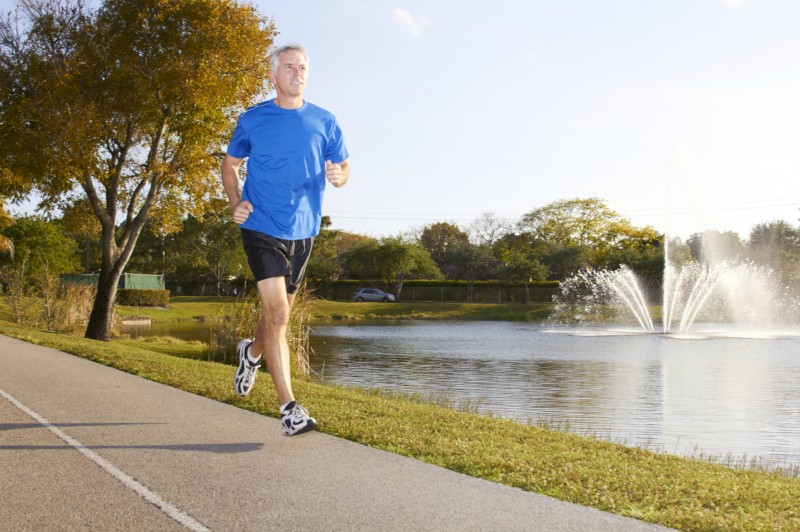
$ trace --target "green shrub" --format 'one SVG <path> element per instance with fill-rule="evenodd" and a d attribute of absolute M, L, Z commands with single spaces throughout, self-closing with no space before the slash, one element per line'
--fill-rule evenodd
<path fill-rule="evenodd" d="M 121 305 L 130 306 L 165 307 L 168 305 L 170 292 L 167 290 L 152 290 L 130 289 L 119 289 L 117 293 L 117 303 Z"/>

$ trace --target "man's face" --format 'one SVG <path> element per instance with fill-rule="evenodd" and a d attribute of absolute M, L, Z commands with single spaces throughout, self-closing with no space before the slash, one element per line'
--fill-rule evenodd
<path fill-rule="evenodd" d="M 306 85 L 308 73 L 308 66 L 304 56 L 300 53 L 295 51 L 284 51 L 279 56 L 279 64 L 276 72 L 272 72 L 271 76 L 273 84 L 280 95 L 293 96 L 301 96 Z"/>

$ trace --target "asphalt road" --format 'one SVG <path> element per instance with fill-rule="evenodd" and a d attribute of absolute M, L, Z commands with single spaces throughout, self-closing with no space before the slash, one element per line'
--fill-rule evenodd
<path fill-rule="evenodd" d="M 55 350 L 0 336 L 0 530 L 339 530 L 656 530 L 660 527 L 469 477 L 435 466 L 319 433 L 282 437 L 277 420 L 155 383 Z"/>

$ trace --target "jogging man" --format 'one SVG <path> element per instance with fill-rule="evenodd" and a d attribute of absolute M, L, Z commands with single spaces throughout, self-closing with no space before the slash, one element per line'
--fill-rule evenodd
<path fill-rule="evenodd" d="M 255 338 L 241 340 L 238 345 L 239 366 L 234 377 L 234 388 L 243 397 L 251 392 L 263 354 L 279 398 L 282 433 L 286 435 L 296 435 L 316 429 L 317 423 L 295 399 L 291 388 L 289 347 L 286 336 L 292 304 L 306 269 L 315 236 L 319 233 L 323 193 L 327 182 L 336 187 L 344 186 L 349 176 L 348 154 L 339 124 L 331 113 L 304 100 L 303 95 L 308 76 L 308 57 L 304 47 L 289 43 L 274 51 L 270 57 L 270 79 L 277 93 L 276 97 L 246 110 L 239 118 L 222 164 L 222 181 L 231 206 L 234 221 L 240 225 L 243 243 L 256 283 L 264 315 L 258 325 Z M 239 192 L 239 167 L 247 157 L 247 173 L 241 196 Z"/>

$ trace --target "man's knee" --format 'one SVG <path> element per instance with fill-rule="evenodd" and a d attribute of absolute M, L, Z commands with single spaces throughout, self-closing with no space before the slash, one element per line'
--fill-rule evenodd
<path fill-rule="evenodd" d="M 265 307 L 264 320 L 266 326 L 271 329 L 275 329 L 286 328 L 288 325 L 290 317 L 290 307 L 286 304 L 273 304 Z"/>
<path fill-rule="evenodd" d="M 269 328 L 273 329 L 287 326 L 289 321 L 290 311 L 289 297 L 286 292 L 284 278 L 270 278 L 258 282 L 258 288 L 260 295 L 261 303 L 264 315 L 264 324 Z"/>

